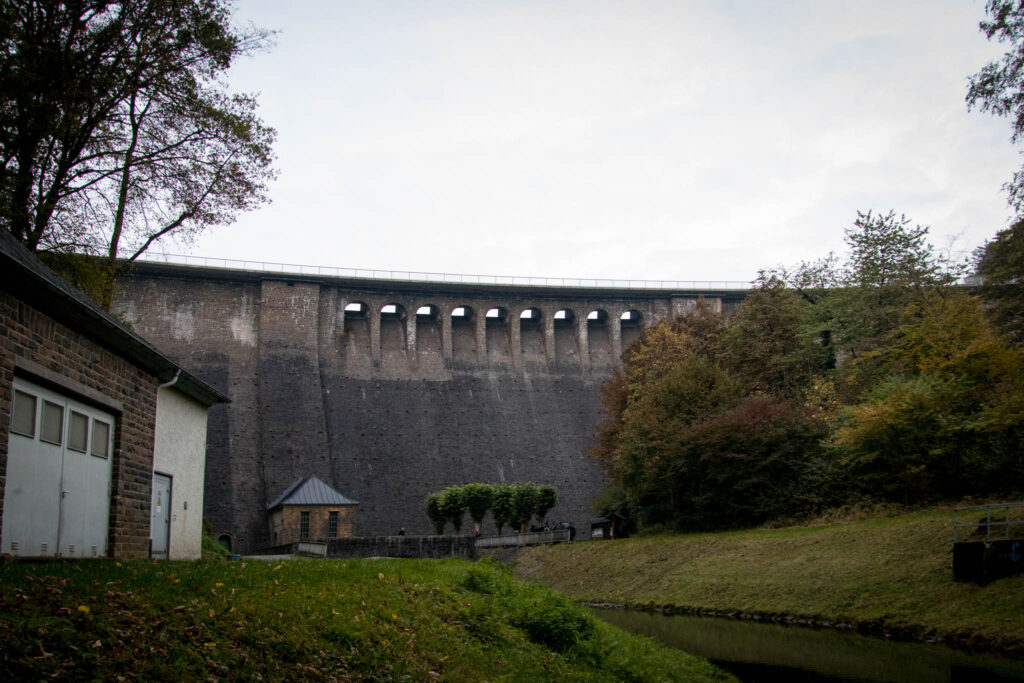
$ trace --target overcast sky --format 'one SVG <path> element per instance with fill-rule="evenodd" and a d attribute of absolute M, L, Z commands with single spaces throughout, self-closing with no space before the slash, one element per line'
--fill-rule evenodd
<path fill-rule="evenodd" d="M 690 280 L 750 280 L 764 267 L 813 259 L 843 248 L 842 237 L 859 210 L 895 211 L 931 228 L 934 244 L 968 251 L 1006 226 L 1009 216 L 1001 186 L 1021 163 L 1006 120 L 965 109 L 966 78 L 1002 51 L 977 30 L 985 8 L 981 0 L 756 2 L 726 1 L 436 2 L 239 0 L 235 19 L 278 31 L 273 50 L 241 61 L 229 79 L 233 89 L 258 93 L 264 120 L 277 129 L 280 177 L 271 188 L 273 203 L 201 238 L 188 251 L 194 255 L 344 267 L 512 275 Z"/>

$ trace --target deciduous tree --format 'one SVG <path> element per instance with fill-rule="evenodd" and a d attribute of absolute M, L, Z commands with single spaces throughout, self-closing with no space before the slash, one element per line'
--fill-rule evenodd
<path fill-rule="evenodd" d="M 439 492 L 434 492 L 427 495 L 425 499 L 426 512 L 432 524 L 437 535 L 442 535 L 447 522 L 447 518 L 441 508 L 440 503 L 441 496 Z"/>
<path fill-rule="evenodd" d="M 537 492 L 535 513 L 541 525 L 545 525 L 547 513 L 557 504 L 557 493 L 555 487 L 548 485 L 538 485 Z"/>
<path fill-rule="evenodd" d="M 503 527 L 513 523 L 513 487 L 507 484 L 499 484 L 494 486 L 493 490 L 492 507 L 492 514 L 497 530 L 498 534 L 501 534 Z"/>
<path fill-rule="evenodd" d="M 240 30 L 231 25 L 230 8 L 226 0 L 81 0 L 61 3 L 42 0 L 19 0 L 0 7 L 0 209 L 0 223 L 31 249 L 56 253 L 76 252 L 104 256 L 109 267 L 101 296 L 109 300 L 109 281 L 120 258 L 134 259 L 168 234 L 187 239 L 212 226 L 221 225 L 265 201 L 268 181 L 274 177 L 272 147 L 274 132 L 257 117 L 254 97 L 227 92 L 224 77 L 234 60 L 267 45 L 268 33 L 255 29 Z"/>
<path fill-rule="evenodd" d="M 525 532 L 529 523 L 537 508 L 537 502 L 538 490 L 536 484 L 525 482 L 518 482 L 512 485 L 512 502 L 510 523 L 521 532 Z"/>
<path fill-rule="evenodd" d="M 474 529 L 476 537 L 480 535 L 482 523 L 486 514 L 491 507 L 493 499 L 493 486 L 489 484 L 477 483 L 470 483 L 462 487 L 464 500 L 470 515 L 474 522 Z"/>
<path fill-rule="evenodd" d="M 438 502 L 440 511 L 446 520 L 452 524 L 456 535 L 460 534 L 463 519 L 467 509 L 465 497 L 464 493 L 461 487 L 448 487 L 442 491 Z"/>
<path fill-rule="evenodd" d="M 1001 231 L 980 249 L 978 254 L 977 273 L 983 278 L 980 290 L 981 295 L 990 306 L 990 313 L 993 320 L 1000 329 L 1018 344 L 1024 343 L 1024 219 Z"/>
<path fill-rule="evenodd" d="M 988 0 L 986 7 L 987 18 L 978 25 L 988 39 L 1007 45 L 1007 49 L 1002 58 L 988 63 L 976 74 L 970 78 L 966 99 L 968 108 L 978 107 L 982 111 L 1010 119 L 1012 126 L 1011 141 L 1016 144 L 1024 140 L 1024 4 L 1017 0 Z M 1007 191 L 1009 204 L 1019 216 L 1024 206 L 1024 170 L 1018 170 L 1004 187 Z"/>

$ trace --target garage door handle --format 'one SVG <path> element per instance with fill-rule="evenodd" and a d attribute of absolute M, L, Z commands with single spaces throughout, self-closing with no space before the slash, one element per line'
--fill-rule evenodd
<path fill-rule="evenodd" d="M 62 493 L 62 498 L 66 497 L 69 493 L 70 492 L 66 490 L 62 490 L 61 495 Z"/>

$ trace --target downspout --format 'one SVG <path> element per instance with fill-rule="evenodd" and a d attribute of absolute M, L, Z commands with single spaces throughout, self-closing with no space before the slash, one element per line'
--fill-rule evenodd
<path fill-rule="evenodd" d="M 165 388 L 173 387 L 179 380 L 181 372 L 181 368 L 177 368 L 172 379 L 164 383 L 158 384 L 158 390 L 157 403 L 159 403 L 159 390 Z M 170 559 L 170 528 L 168 528 L 167 541 L 167 553 L 164 559 Z M 152 542 L 152 530 L 149 541 L 149 555 L 152 559 Z M 155 451 L 153 457 L 153 474 L 155 475 L 156 471 L 155 468 Z M 150 514 L 152 514 L 152 508 L 150 508 Z M 169 500 L 167 504 L 171 504 Z"/>
<path fill-rule="evenodd" d="M 158 390 L 164 388 L 166 388 L 174 386 L 180 378 L 181 370 L 180 368 L 176 369 L 176 370 L 173 378 L 167 382 L 163 383 L 158 386 Z"/>

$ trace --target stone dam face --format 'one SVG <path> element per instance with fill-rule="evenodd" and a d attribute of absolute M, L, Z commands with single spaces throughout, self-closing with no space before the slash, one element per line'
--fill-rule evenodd
<path fill-rule="evenodd" d="M 120 282 L 113 309 L 150 342 L 228 395 L 233 402 L 210 409 L 204 511 L 217 537 L 227 534 L 236 553 L 271 545 L 266 506 L 298 478 L 315 475 L 358 503 L 356 535 L 389 535 L 404 526 L 409 534 L 433 533 L 423 505 L 427 493 L 463 483 L 531 481 L 556 486 L 559 502 L 547 519 L 572 522 L 580 531 L 589 530 L 589 503 L 605 484 L 605 477 L 588 454 L 600 413 L 600 387 L 620 362 L 621 351 L 648 325 L 693 307 L 701 294 L 714 307 L 727 309 L 743 298 L 742 291 L 713 292 L 566 288 L 362 280 L 141 263 Z"/>

